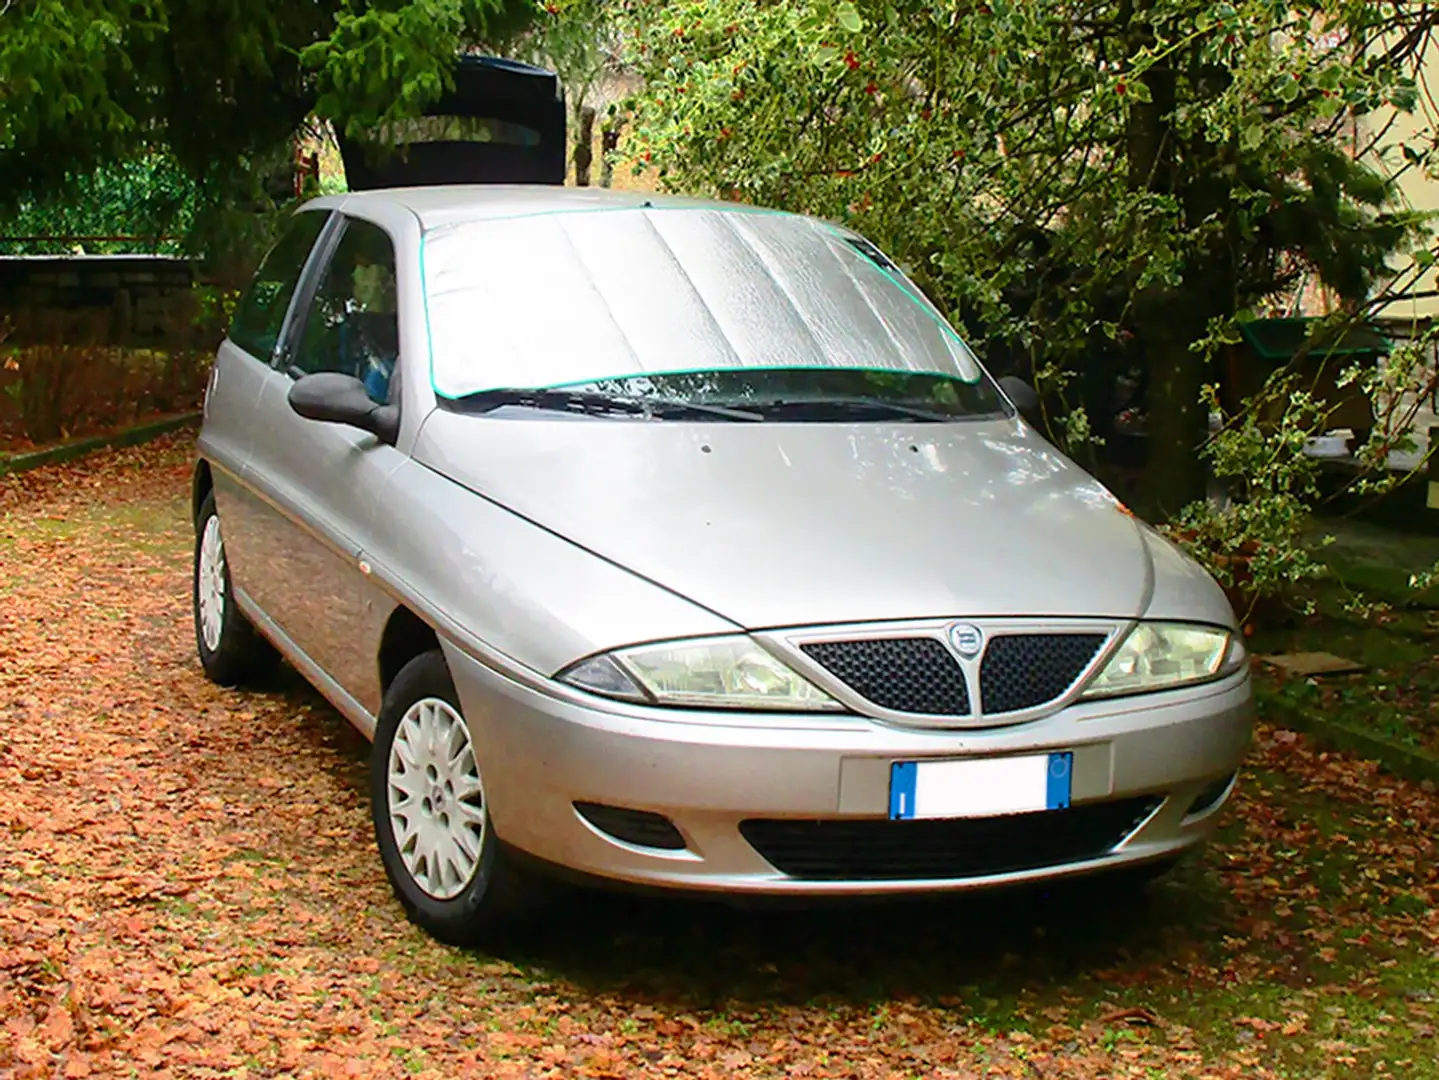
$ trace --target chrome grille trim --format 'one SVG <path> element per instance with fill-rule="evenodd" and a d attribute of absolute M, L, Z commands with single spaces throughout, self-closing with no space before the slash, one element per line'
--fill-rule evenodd
<path fill-rule="evenodd" d="M 1075 701 L 1090 677 L 1108 659 L 1136 620 L 1108 618 L 1057 618 L 975 617 L 961 614 L 950 617 L 919 620 L 786 628 L 756 632 L 752 635 L 784 661 L 854 712 L 893 726 L 958 729 L 994 728 L 1027 722 L 1058 712 Z M 803 649 L 805 645 L 905 638 L 913 637 L 931 638 L 941 643 L 964 671 L 972 714 L 960 716 L 908 713 L 886 708 L 862 696 Z M 1104 639 L 1093 658 L 1062 695 L 1033 708 L 995 715 L 981 713 L 980 667 L 990 640 L 1009 634 L 1099 634 Z M 985 636 L 985 650 L 970 660 L 959 655 L 949 639 L 948 629 L 958 622 L 978 627 Z"/>

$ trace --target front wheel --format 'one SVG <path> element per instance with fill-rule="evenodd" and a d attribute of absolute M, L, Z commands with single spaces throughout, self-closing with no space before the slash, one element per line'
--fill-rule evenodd
<path fill-rule="evenodd" d="M 192 580 L 192 602 L 198 655 L 207 677 L 221 686 L 232 686 L 258 678 L 273 669 L 278 659 L 278 653 L 253 627 L 236 605 L 213 492 L 205 496 L 196 520 L 196 542 Z"/>
<path fill-rule="evenodd" d="M 523 885 L 518 871 L 505 858 L 493 830 L 480 767 L 443 654 L 434 649 L 415 658 L 402 668 L 385 694 L 377 724 L 371 761 L 371 808 L 377 844 L 390 884 L 410 920 L 436 939 L 451 945 L 473 945 L 521 909 Z"/>

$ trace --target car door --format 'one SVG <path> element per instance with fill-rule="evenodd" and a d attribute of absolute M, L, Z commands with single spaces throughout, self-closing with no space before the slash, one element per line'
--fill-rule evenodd
<path fill-rule="evenodd" d="M 261 497 L 266 522 L 257 532 L 255 557 L 266 568 L 262 609 L 309 662 L 372 715 L 379 709 L 379 685 L 374 644 L 389 606 L 361 568 L 363 545 L 387 477 L 403 460 L 401 453 L 372 434 L 343 425 L 304 419 L 291 409 L 287 395 L 298 377 L 322 371 L 342 372 L 360 379 L 376 402 L 398 401 L 398 384 L 390 385 L 398 360 L 399 331 L 394 244 L 380 225 L 344 217 L 330 236 L 323 264 L 302 291 L 262 393 L 260 411 L 265 421 L 250 454 L 250 483 Z"/>
<path fill-rule="evenodd" d="M 227 561 L 234 586 L 254 602 L 259 600 L 255 587 L 264 581 L 256 576 L 254 557 L 256 528 L 263 522 L 256 501 L 245 482 L 257 427 L 261 424 L 260 398 L 272 372 L 271 364 L 289 310 L 307 264 L 315 252 L 331 216 L 327 210 L 300 212 L 288 222 L 264 258 L 237 306 L 227 337 L 218 351 L 206 389 L 200 453 L 210 467 L 216 503 L 223 526 Z"/>

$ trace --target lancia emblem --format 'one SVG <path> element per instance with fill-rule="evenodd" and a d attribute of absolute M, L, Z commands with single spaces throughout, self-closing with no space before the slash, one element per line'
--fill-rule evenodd
<path fill-rule="evenodd" d="M 983 632 L 976 626 L 964 623 L 959 623 L 950 627 L 949 632 L 950 642 L 958 653 L 966 659 L 972 659 L 978 656 L 982 649 L 984 641 Z"/>

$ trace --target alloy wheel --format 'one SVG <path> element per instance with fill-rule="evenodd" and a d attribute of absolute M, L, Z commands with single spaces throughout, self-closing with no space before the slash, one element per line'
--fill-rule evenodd
<path fill-rule="evenodd" d="M 218 516 L 211 514 L 205 523 L 200 546 L 197 579 L 197 597 L 201 635 L 205 648 L 214 653 L 220 646 L 225 609 L 225 557 Z"/>
<path fill-rule="evenodd" d="M 399 723 L 390 747 L 388 766 L 388 818 L 398 852 L 415 884 L 432 898 L 443 900 L 455 898 L 470 883 L 479 865 L 487 826 L 483 790 L 469 733 L 463 718 L 446 700 L 428 696 L 411 705 Z"/>

